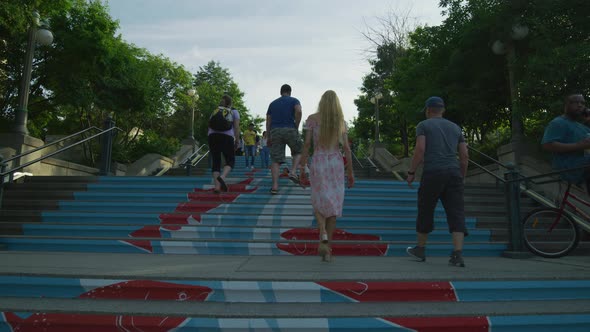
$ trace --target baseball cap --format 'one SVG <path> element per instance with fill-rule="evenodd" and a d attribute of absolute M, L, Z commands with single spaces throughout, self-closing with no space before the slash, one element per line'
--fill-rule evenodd
<path fill-rule="evenodd" d="M 426 110 L 426 108 L 431 107 L 444 108 L 445 106 L 443 99 L 439 97 L 435 96 L 431 96 L 426 100 L 424 110 Z"/>

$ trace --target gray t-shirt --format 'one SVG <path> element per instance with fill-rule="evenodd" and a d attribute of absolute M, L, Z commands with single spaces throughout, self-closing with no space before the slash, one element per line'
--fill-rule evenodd
<path fill-rule="evenodd" d="M 452 169 L 460 169 L 460 165 L 457 157 L 458 145 L 465 141 L 460 127 L 454 123 L 443 118 L 430 118 L 419 123 L 416 129 L 416 137 L 423 135 L 426 139 L 426 144 L 424 158 L 424 167 L 422 171 L 427 172 Z"/>

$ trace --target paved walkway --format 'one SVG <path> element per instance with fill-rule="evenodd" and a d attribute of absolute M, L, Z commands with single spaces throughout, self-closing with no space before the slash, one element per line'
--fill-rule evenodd
<path fill-rule="evenodd" d="M 236 256 L 162 255 L 97 253 L 15 252 L 0 252 L 0 275 L 52 276 L 82 278 L 174 279 L 242 280 L 273 281 L 290 280 L 294 281 L 345 280 L 378 280 L 403 281 L 450 280 L 454 281 L 471 280 L 549 280 L 566 279 L 571 280 L 590 279 L 590 259 L 585 256 L 575 256 L 556 259 L 531 258 L 522 260 L 496 257 L 465 257 L 467 268 L 452 267 L 448 266 L 446 257 L 431 257 L 425 263 L 417 262 L 405 257 L 363 257 L 345 256 L 335 257 L 333 263 L 322 263 L 316 256 Z"/>

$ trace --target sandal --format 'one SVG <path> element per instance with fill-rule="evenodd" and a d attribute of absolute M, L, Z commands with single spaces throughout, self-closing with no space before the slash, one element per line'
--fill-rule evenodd
<path fill-rule="evenodd" d="M 294 183 L 297 185 L 301 184 L 300 183 L 299 177 L 298 176 L 293 174 L 289 174 L 288 178 Z"/>
<path fill-rule="evenodd" d="M 221 188 L 222 191 L 227 192 L 228 192 L 228 188 L 225 182 L 221 176 L 219 176 L 218 175 L 217 180 L 220 184 Z"/>
<path fill-rule="evenodd" d="M 331 262 L 332 260 L 332 256 L 331 251 L 332 251 L 328 244 L 321 242 L 320 241 L 318 248 L 318 253 L 321 258 L 321 261 L 326 262 Z"/>
<path fill-rule="evenodd" d="M 320 241 L 318 247 L 318 255 L 321 256 L 321 260 L 323 261 L 327 261 L 326 257 L 327 257 L 328 254 L 329 256 L 330 248 L 328 244 L 328 237 L 325 231 L 320 231 Z"/>
<path fill-rule="evenodd" d="M 270 192 L 272 195 L 277 195 L 278 193 L 278 189 L 271 189 Z"/>
<path fill-rule="evenodd" d="M 329 246 L 327 252 L 323 257 L 323 261 L 328 263 L 332 262 L 333 258 L 332 254 L 332 250 Z"/>

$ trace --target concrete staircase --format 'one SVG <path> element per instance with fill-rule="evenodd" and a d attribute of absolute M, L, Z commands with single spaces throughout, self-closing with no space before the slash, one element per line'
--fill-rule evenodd
<path fill-rule="evenodd" d="M 416 187 L 390 180 L 358 180 L 355 188 L 347 190 L 343 217 L 338 220 L 333 263 L 321 263 L 317 256 L 317 235 L 308 190 L 294 185 L 286 178 L 281 179 L 280 195 L 270 195 L 269 170 L 246 170 L 242 158 L 229 180 L 230 193 L 213 194 L 209 175 L 153 177 L 30 177 L 23 183 L 7 185 L 0 213 L 0 262 L 0 331 L 399 331 L 587 331 L 590 326 L 590 264 L 585 256 L 569 257 L 558 262 L 539 259 L 520 261 L 498 258 L 506 248 L 507 234 L 503 192 L 494 186 L 466 186 L 466 206 L 470 231 L 465 248 L 467 269 L 447 267 L 446 260 L 452 248 L 442 208 L 437 208 L 435 232 L 431 235 L 427 263 L 417 263 L 405 257 L 404 249 L 415 242 Z M 535 206 L 531 200 L 523 200 L 523 213 Z"/>
<path fill-rule="evenodd" d="M 395 178 L 392 173 L 379 171 L 367 158 L 353 158 L 353 165 L 355 176 L 361 179 L 389 179 L 391 180 Z M 205 158 L 194 167 L 191 168 L 189 175 L 192 176 L 204 176 L 210 174 L 209 160 Z M 166 172 L 165 176 L 187 176 L 187 170 L 183 167 L 171 168 Z M 255 166 L 261 166 L 261 162 L 259 156 L 255 161 Z M 237 158 L 243 158 L 242 156 Z"/>

